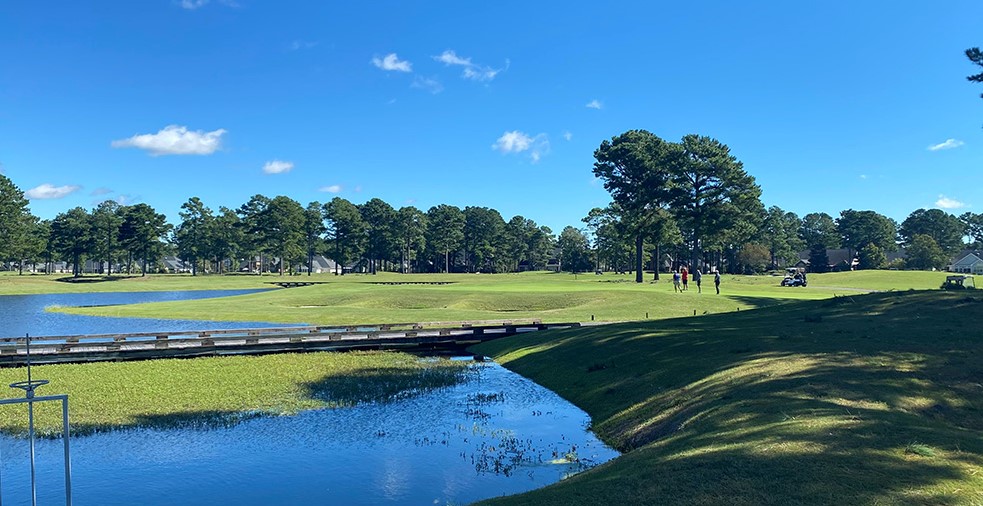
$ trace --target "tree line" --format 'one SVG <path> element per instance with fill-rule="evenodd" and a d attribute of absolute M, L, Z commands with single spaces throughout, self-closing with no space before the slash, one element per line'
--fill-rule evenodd
<path fill-rule="evenodd" d="M 438 205 L 424 211 L 412 206 L 395 208 L 377 197 L 358 205 L 338 196 L 326 203 L 310 202 L 306 206 L 286 196 L 255 195 L 239 207 L 210 209 L 196 196 L 183 203 L 176 224 L 147 204 L 124 205 L 108 200 L 89 210 L 77 207 L 44 221 L 31 214 L 23 192 L 8 178 L 0 174 L 0 263 L 10 268 L 65 260 L 79 276 L 84 260 L 93 260 L 102 274 L 160 269 L 160 258 L 172 254 L 184 260 L 193 274 L 244 269 L 252 271 L 274 269 L 281 274 L 311 271 L 317 254 L 333 260 L 340 275 L 347 269 L 373 273 L 379 270 L 406 272 L 510 272 L 553 268 L 576 272 L 609 270 L 635 273 L 639 282 L 644 268 L 658 272 L 681 266 L 738 273 L 753 273 L 798 263 L 801 251 L 809 249 L 810 270 L 821 272 L 828 267 L 827 249 L 846 248 L 860 259 L 860 268 L 942 268 L 962 247 L 983 247 L 983 214 L 965 213 L 957 217 L 938 209 L 917 209 L 900 224 L 874 211 L 846 209 L 836 218 L 824 213 L 797 214 L 760 202 L 760 188 L 725 144 L 708 137 L 688 135 L 679 142 L 666 141 L 645 130 L 632 130 L 603 141 L 595 153 L 594 173 L 613 196 L 610 206 L 590 209 L 581 227 L 567 226 L 559 233 L 519 215 L 506 221 L 498 211 L 489 207 Z M 887 254 L 902 247 L 906 259 L 888 265 Z"/>
<path fill-rule="evenodd" d="M 687 135 L 678 142 L 666 141 L 645 130 L 631 130 L 602 143 L 595 153 L 594 175 L 603 181 L 614 202 L 606 208 L 594 208 L 583 221 L 595 238 L 595 263 L 599 269 L 635 270 L 638 282 L 645 259 L 657 273 L 664 267 L 674 268 L 685 265 L 706 270 L 715 268 L 734 273 L 753 273 L 798 263 L 801 252 L 808 249 L 810 270 L 821 273 L 829 268 L 828 249 L 847 248 L 851 259 L 858 256 L 861 269 L 892 267 L 920 269 L 943 268 L 954 254 L 968 246 L 983 246 L 983 215 L 966 212 L 958 217 L 938 209 L 917 209 L 900 224 L 874 211 L 846 209 L 835 219 L 827 213 L 809 213 L 802 217 L 773 205 L 766 209 L 760 199 L 760 188 L 725 144 L 705 136 Z M 886 254 L 904 248 L 905 258 L 888 265 Z M 969 236 L 971 244 L 963 242 Z"/>

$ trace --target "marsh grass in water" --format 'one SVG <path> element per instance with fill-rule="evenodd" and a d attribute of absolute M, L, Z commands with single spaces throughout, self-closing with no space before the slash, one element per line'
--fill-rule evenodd
<path fill-rule="evenodd" d="M 468 363 L 446 359 L 424 360 L 412 355 L 392 352 L 369 352 L 319 353 L 196 358 L 187 360 L 173 359 L 131 362 L 46 365 L 32 368 L 32 377 L 50 380 L 50 384 L 38 389 L 38 395 L 69 394 L 72 432 L 76 434 L 131 427 L 203 427 L 226 426 L 260 416 L 291 415 L 303 410 L 344 406 L 397 399 L 452 385 L 465 379 Z M 55 403 L 37 403 L 36 424 L 39 435 L 54 436 L 61 432 L 61 407 Z M 1 406 L 0 411 L 0 432 L 22 436 L 27 430 L 26 406 Z M 25 368 L 0 369 L 0 385 L 26 379 Z M 22 392 L 9 389 L 4 397 L 20 397 Z"/>

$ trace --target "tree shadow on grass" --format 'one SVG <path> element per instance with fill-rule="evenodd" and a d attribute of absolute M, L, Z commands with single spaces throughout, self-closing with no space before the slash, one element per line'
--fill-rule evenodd
<path fill-rule="evenodd" d="M 591 497 L 632 504 L 806 504 L 857 503 L 952 504 L 983 500 L 983 405 L 983 345 L 973 325 L 983 317 L 983 294 L 953 295 L 936 292 L 905 292 L 786 303 L 753 311 L 644 323 L 630 323 L 503 340 L 478 347 L 480 353 L 510 357 L 505 365 L 540 382 L 591 413 L 597 433 L 627 454 L 607 465 L 529 497 L 548 504 L 575 497 Z M 505 354 L 521 347 L 526 353 Z"/>

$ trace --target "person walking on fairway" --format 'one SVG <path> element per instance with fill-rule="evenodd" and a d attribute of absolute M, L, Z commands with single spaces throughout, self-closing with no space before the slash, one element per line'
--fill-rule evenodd
<path fill-rule="evenodd" d="M 682 290 L 684 291 L 688 290 L 688 271 L 686 267 L 682 267 L 681 270 Z"/>
<path fill-rule="evenodd" d="M 682 291 L 680 289 L 680 274 L 678 270 L 673 271 L 673 281 L 674 291 L 678 293 L 678 292 Z"/>
<path fill-rule="evenodd" d="M 702 293 L 701 286 L 701 282 L 702 274 L 700 269 L 699 268 L 694 272 L 693 277 L 693 279 L 695 283 L 698 288 L 698 293 Z"/>
<path fill-rule="evenodd" d="M 715 269 L 714 272 L 714 282 L 716 290 L 716 293 L 718 294 L 720 293 L 719 289 L 720 283 L 720 275 L 719 271 Z"/>

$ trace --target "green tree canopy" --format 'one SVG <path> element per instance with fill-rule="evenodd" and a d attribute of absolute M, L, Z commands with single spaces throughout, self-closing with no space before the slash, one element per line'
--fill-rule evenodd
<path fill-rule="evenodd" d="M 836 226 L 834 219 L 828 214 L 820 212 L 821 213 L 810 213 L 803 216 L 798 232 L 799 237 L 807 247 L 811 248 L 816 245 L 822 245 L 824 249 L 834 249 L 840 247 L 841 238 Z"/>
<path fill-rule="evenodd" d="M 869 243 L 859 248 L 858 253 L 859 261 L 858 268 L 863 270 L 874 269 L 881 269 L 886 263 L 886 256 L 883 249 L 875 243 Z"/>
<path fill-rule="evenodd" d="M 907 245 L 906 252 L 907 256 L 906 265 L 911 268 L 924 270 L 937 269 L 942 269 L 948 261 L 949 257 L 937 243 L 934 238 L 926 234 L 916 234 L 910 238 Z"/>
<path fill-rule="evenodd" d="M 670 210 L 674 215 L 685 240 L 691 245 L 693 263 L 700 263 L 704 243 L 722 244 L 725 236 L 743 227 L 749 228 L 752 234 L 757 227 L 762 206 L 760 199 L 761 191 L 754 178 L 745 171 L 742 163 L 731 154 L 728 146 L 708 136 L 688 135 L 682 138 L 681 163 L 671 166 Z"/>
<path fill-rule="evenodd" d="M 464 239 L 464 230 L 465 218 L 463 212 L 458 207 L 444 204 L 440 204 L 431 208 L 427 211 L 428 226 L 426 236 L 426 241 L 429 247 L 444 257 L 444 272 L 450 272 L 450 253 L 457 250 L 461 245 Z"/>
<path fill-rule="evenodd" d="M 56 216 L 51 225 L 54 249 L 72 261 L 73 267 L 73 276 L 77 277 L 81 275 L 82 263 L 85 255 L 91 252 L 93 246 L 91 217 L 87 211 L 79 206 Z"/>
<path fill-rule="evenodd" d="M 182 221 L 175 229 L 174 236 L 179 255 L 183 260 L 190 261 L 192 266 L 192 276 L 197 275 L 199 260 L 207 257 L 211 249 L 213 227 L 212 223 L 213 217 L 211 209 L 204 205 L 198 197 L 192 197 L 182 205 L 179 214 Z"/>
<path fill-rule="evenodd" d="M 929 235 L 943 251 L 949 253 L 953 253 L 964 247 L 963 238 L 966 232 L 966 224 L 955 216 L 938 209 L 918 209 L 910 214 L 902 223 L 899 229 L 899 234 L 906 246 L 911 244 L 915 235 Z"/>
<path fill-rule="evenodd" d="M 0 173 L 0 262 L 13 261 L 20 261 L 25 257 L 25 253 L 30 249 L 31 237 L 31 231 L 36 220 L 30 212 L 28 206 L 28 200 L 24 197 L 24 193 L 8 178 Z"/>
<path fill-rule="evenodd" d="M 798 261 L 797 254 L 806 245 L 798 235 L 801 222 L 795 213 L 787 212 L 777 206 L 773 206 L 768 209 L 759 234 L 762 242 L 769 249 L 770 261 L 770 267 L 774 269 L 784 265 L 790 265 Z"/>
<path fill-rule="evenodd" d="M 887 217 L 873 211 L 857 211 L 849 209 L 841 212 L 841 216 L 837 221 L 837 227 L 840 232 L 843 246 L 857 251 L 869 244 L 875 244 L 880 251 L 892 251 L 896 249 L 896 227 L 894 222 Z"/>
<path fill-rule="evenodd" d="M 329 241 L 328 255 L 336 262 L 336 268 L 343 274 L 346 266 L 360 258 L 364 250 L 366 225 L 358 208 L 347 200 L 340 197 L 336 197 L 324 205 L 324 214 L 327 225 L 327 237 Z"/>

